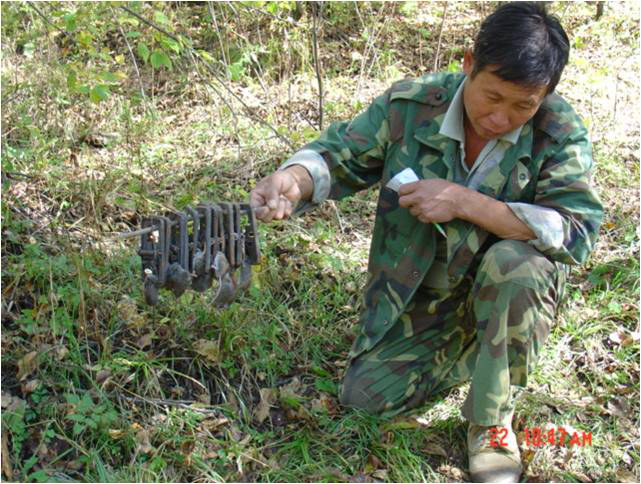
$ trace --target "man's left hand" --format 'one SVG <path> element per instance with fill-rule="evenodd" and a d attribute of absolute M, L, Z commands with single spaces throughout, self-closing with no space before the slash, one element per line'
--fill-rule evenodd
<path fill-rule="evenodd" d="M 459 217 L 460 210 L 461 190 L 465 190 L 463 186 L 441 179 L 432 179 L 428 180 L 422 180 L 415 182 L 402 185 L 399 190 L 399 203 L 401 207 L 408 208 L 411 214 L 415 216 L 423 223 L 433 223 L 448 222 L 453 219 Z"/>

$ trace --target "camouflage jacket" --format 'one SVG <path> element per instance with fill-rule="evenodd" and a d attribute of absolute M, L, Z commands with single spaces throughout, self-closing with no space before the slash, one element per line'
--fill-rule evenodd
<path fill-rule="evenodd" d="M 389 179 L 409 166 L 423 179 L 436 178 L 451 179 L 458 142 L 438 133 L 451 100 L 464 78 L 463 74 L 440 73 L 398 82 L 371 103 L 368 109 L 350 122 L 333 123 L 317 140 L 302 148 L 319 154 L 326 163 L 330 174 L 329 198 L 339 199 L 381 182 L 368 266 L 369 277 L 364 296 L 364 307 L 361 317 L 361 333 L 352 350 L 352 356 L 372 348 L 385 334 L 403 312 L 434 260 L 437 232 L 432 224 L 424 224 L 399 205 L 397 193 L 385 187 Z M 523 126 L 517 143 L 507 150 L 503 159 L 488 174 L 477 190 L 501 201 L 526 203 L 555 210 L 561 215 L 563 239 L 561 246 L 542 251 L 552 260 L 566 264 L 579 264 L 586 260 L 594 245 L 602 217 L 602 206 L 590 183 L 592 154 L 587 132 L 573 109 L 557 94 L 547 96 L 536 115 Z M 454 285 L 464 277 L 472 260 L 488 236 L 488 232 L 471 223 L 456 219 L 444 224 L 447 235 L 447 259 L 449 281 Z"/>

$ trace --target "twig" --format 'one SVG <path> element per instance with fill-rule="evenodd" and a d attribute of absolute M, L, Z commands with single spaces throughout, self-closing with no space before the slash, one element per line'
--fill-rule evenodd
<path fill-rule="evenodd" d="M 295 147 L 290 141 L 281 134 L 269 123 L 254 114 L 249 106 L 222 80 L 209 64 L 201 61 L 201 63 L 217 82 L 243 106 L 248 116 L 266 127 L 276 134 L 279 139 L 294 151 Z M 162 33 L 172 39 L 180 43 L 179 39 L 141 16 L 125 6 L 120 6 L 120 8 L 131 14 L 144 23 Z M 197 66 L 193 53 L 194 49 L 190 47 L 185 47 L 185 50 L 189 55 L 192 62 L 195 67 Z M 224 96 L 214 89 L 221 99 L 229 106 Z M 203 79 L 213 86 L 208 80 L 203 78 Z"/>
<path fill-rule="evenodd" d="M 122 5 L 119 7 L 135 17 L 142 22 L 147 25 L 162 33 L 168 37 L 179 43 L 181 43 L 179 39 L 175 36 L 165 30 L 154 23 L 146 19 L 137 13 L 125 6 Z"/>
<path fill-rule="evenodd" d="M 612 118 L 613 123 L 616 119 L 617 109 L 618 95 L 618 91 L 619 77 L 617 74 L 616 78 L 615 83 L 614 102 Z M 601 4 L 604 2 L 598 2 Z"/>
<path fill-rule="evenodd" d="M 276 15 L 256 7 L 242 3 L 238 3 L 241 7 L 258 12 L 271 17 L 277 20 L 281 20 L 282 21 L 283 19 Z"/>
<path fill-rule="evenodd" d="M 335 201 L 331 200 L 329 202 L 334 212 L 337 219 L 339 225 L 339 229 L 342 235 L 345 233 L 345 228 L 341 218 L 340 213 L 335 203 Z"/>
<path fill-rule="evenodd" d="M 434 71 L 437 71 L 439 64 L 439 59 L 441 46 L 444 27 L 448 5 L 448 2 L 445 2 L 443 12 L 442 19 L 439 30 L 439 34 L 436 54 L 434 62 Z"/>
<path fill-rule="evenodd" d="M 134 231 L 129 232 L 125 232 L 114 234 L 110 239 L 112 240 L 128 238 L 139 236 L 150 233 L 159 228 L 152 226 L 148 227 Z"/>
<path fill-rule="evenodd" d="M 383 24 L 377 33 L 375 41 L 380 35 L 386 32 L 387 26 L 390 24 L 392 17 L 391 15 L 387 15 Z M 377 50 L 374 50 L 374 53 L 372 57 L 372 61 L 367 71 L 367 77 L 369 77 L 376 61 L 377 63 L 378 61 L 379 54 Z M 372 43 L 371 48 L 375 47 Z M 379 66 L 380 68 L 380 63 Z"/>
<path fill-rule="evenodd" d="M 61 29 L 51 22 L 33 3 L 34 2 L 27 2 L 27 5 L 35 11 L 43 20 L 43 21 L 54 29 L 60 32 L 64 35 L 68 35 L 69 34 L 65 31 Z"/>
<path fill-rule="evenodd" d="M 372 62 L 367 70 L 367 74 L 365 74 L 365 69 L 368 57 L 373 49 L 376 41 L 379 36 L 384 30 L 391 18 L 391 16 L 387 16 L 381 27 L 377 30 L 372 30 L 372 34 L 368 36 L 368 38 L 364 54 L 361 60 L 361 65 L 356 90 L 356 94 L 357 100 L 360 96 L 360 91 L 364 75 L 369 76 L 377 56 L 375 49 Z M 364 29 L 366 29 L 364 22 L 361 20 Z"/>
<path fill-rule="evenodd" d="M 219 27 L 217 22 L 216 15 L 213 8 L 212 1 L 207 2 L 209 12 L 217 32 L 223 60 L 227 74 L 229 79 L 231 78 L 231 74 L 229 70 L 229 63 L 227 60 L 225 51 L 224 46 L 222 40 L 222 35 Z"/>
<path fill-rule="evenodd" d="M 146 102 L 146 95 L 144 91 L 144 87 L 142 82 L 142 78 L 136 61 L 135 56 L 126 35 L 119 22 L 117 22 L 120 31 L 125 41 L 127 46 L 136 72 L 140 87 L 142 97 Z M 113 8 L 110 7 L 110 9 L 113 14 Z"/>
<path fill-rule="evenodd" d="M 186 409 L 199 413 L 207 415 L 207 414 L 220 416 L 224 416 L 221 410 L 213 408 L 205 408 L 193 406 L 195 404 L 202 404 L 196 401 L 161 399 L 153 399 L 145 397 L 138 397 L 140 396 L 131 397 L 124 395 L 120 395 L 121 398 L 130 402 L 139 403 L 144 403 L 162 407 L 174 407 Z M 123 390 L 127 390 L 121 387 Z"/>
<path fill-rule="evenodd" d="M 321 132 L 323 129 L 323 86 L 322 82 L 320 61 L 318 53 L 317 28 L 317 21 L 323 4 L 319 3 L 313 9 L 312 16 L 313 20 L 312 37 L 312 50 L 319 91 L 319 128 Z"/>
<path fill-rule="evenodd" d="M 228 80 L 231 80 L 231 72 L 229 68 L 229 64 L 225 52 L 225 48 L 222 39 L 222 34 L 219 28 L 211 0 L 207 4 L 211 16 L 217 32 L 223 60 L 223 63 L 225 67 L 225 73 Z M 226 103 L 231 113 L 235 120 L 234 127 L 235 136 L 237 144 L 237 157 L 239 164 L 241 161 L 241 149 L 240 142 L 239 125 L 237 117 L 230 104 Z M 193 56 L 189 56 L 193 63 L 194 61 Z"/>

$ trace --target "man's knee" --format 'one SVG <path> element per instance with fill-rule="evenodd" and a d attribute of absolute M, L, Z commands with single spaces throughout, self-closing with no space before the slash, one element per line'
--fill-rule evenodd
<path fill-rule="evenodd" d="M 342 405 L 363 410 L 373 414 L 381 414 L 389 416 L 418 405 L 425 399 L 426 385 L 422 384 L 422 374 L 419 363 L 405 360 L 373 361 L 366 358 L 357 358 L 347 369 L 341 387 L 339 399 Z"/>
<path fill-rule="evenodd" d="M 480 278 L 485 285 L 489 282 L 498 284 L 506 282 L 520 284 L 528 287 L 539 288 L 548 287 L 556 281 L 558 269 L 556 265 L 530 244 L 522 241 L 510 240 L 502 240 L 492 245 L 484 255 L 477 275 L 477 283 Z"/>
<path fill-rule="evenodd" d="M 341 405 L 366 411 L 370 413 L 377 414 L 383 411 L 385 405 L 384 396 L 373 391 L 373 387 L 376 382 L 371 373 L 369 376 L 361 370 L 362 363 L 357 359 L 346 370 L 340 389 L 339 400 Z"/>

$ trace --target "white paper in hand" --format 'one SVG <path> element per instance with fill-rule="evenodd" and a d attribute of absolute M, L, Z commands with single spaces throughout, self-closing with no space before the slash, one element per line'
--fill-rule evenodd
<path fill-rule="evenodd" d="M 419 181 L 419 178 L 411 168 L 406 168 L 400 172 L 389 181 L 386 186 L 397 193 L 401 185 L 414 182 Z"/>

